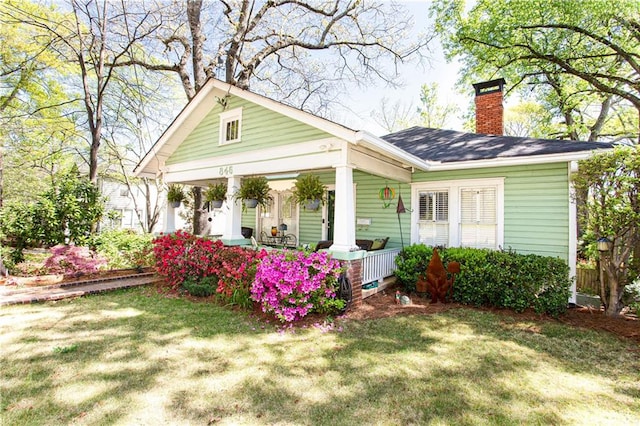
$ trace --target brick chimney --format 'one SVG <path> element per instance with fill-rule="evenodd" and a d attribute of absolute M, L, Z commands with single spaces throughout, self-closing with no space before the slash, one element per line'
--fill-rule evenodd
<path fill-rule="evenodd" d="M 476 95 L 475 99 L 476 113 L 476 133 L 499 135 L 503 135 L 503 87 L 506 83 L 504 78 L 473 84 Z"/>

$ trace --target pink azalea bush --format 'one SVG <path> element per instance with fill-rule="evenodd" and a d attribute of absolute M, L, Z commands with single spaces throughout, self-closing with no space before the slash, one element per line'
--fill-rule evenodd
<path fill-rule="evenodd" d="M 154 240 L 153 249 L 156 261 L 156 272 L 166 278 L 166 284 L 172 292 L 178 292 L 186 281 L 197 283 L 214 276 L 217 281 L 216 294 L 227 303 L 249 308 L 254 301 L 259 303 L 263 311 L 274 315 L 284 322 L 291 322 L 302 318 L 311 312 L 331 313 L 344 307 L 344 301 L 336 299 L 337 280 L 342 270 L 340 263 L 332 258 L 325 252 L 309 253 L 294 251 L 260 251 L 239 247 L 225 247 L 221 242 L 198 237 L 182 231 L 172 234 L 164 235 Z"/>
<path fill-rule="evenodd" d="M 56 245 L 50 249 L 51 255 L 45 262 L 45 267 L 50 273 L 59 274 L 72 275 L 94 273 L 105 268 L 107 264 L 107 260 L 92 251 L 87 247 L 68 245 Z"/>
<path fill-rule="evenodd" d="M 342 300 L 335 300 L 338 278 L 342 270 L 340 262 L 332 258 L 325 252 L 306 253 L 301 251 L 272 251 L 262 258 L 257 268 L 251 291 L 251 298 L 260 304 L 263 312 L 273 314 L 283 322 L 290 322 L 301 319 L 311 312 L 329 312 L 334 309 L 338 310 L 344 306 Z"/>

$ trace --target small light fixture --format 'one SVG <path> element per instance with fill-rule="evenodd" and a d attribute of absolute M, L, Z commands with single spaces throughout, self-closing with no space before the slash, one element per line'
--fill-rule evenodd
<path fill-rule="evenodd" d="M 601 252 L 607 252 L 611 250 L 612 246 L 612 241 L 606 237 L 602 237 L 597 240 L 597 249 Z"/>

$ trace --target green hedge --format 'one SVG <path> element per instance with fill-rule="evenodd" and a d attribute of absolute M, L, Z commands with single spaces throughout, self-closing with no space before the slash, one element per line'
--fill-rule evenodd
<path fill-rule="evenodd" d="M 509 251 L 500 251 L 466 248 L 438 249 L 444 264 L 454 260 L 461 264 L 461 272 L 456 276 L 452 295 L 453 301 L 477 306 L 489 306 L 512 309 L 520 313 L 529 307 L 540 313 L 547 313 L 555 316 L 566 311 L 570 285 L 569 269 L 565 261 L 561 259 L 530 254 L 524 255 Z M 396 258 L 397 269 L 396 274 L 399 283 L 403 285 L 408 292 L 413 292 L 418 275 L 425 271 L 432 256 L 433 248 L 419 243 L 405 248 Z"/>

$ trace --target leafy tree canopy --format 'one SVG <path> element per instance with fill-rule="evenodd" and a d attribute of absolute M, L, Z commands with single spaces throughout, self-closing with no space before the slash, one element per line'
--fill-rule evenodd
<path fill-rule="evenodd" d="M 75 151 L 78 140 L 77 128 L 69 112 L 69 105 L 73 102 L 74 94 L 66 88 L 65 83 L 73 68 L 69 63 L 60 59 L 53 49 L 55 37 L 43 28 L 18 21 L 10 12 L 15 9 L 28 16 L 37 16 L 49 20 L 62 19 L 63 15 L 54 9 L 26 1 L 8 1 L 0 1 L 0 206 L 3 199 L 28 200 L 45 189 L 52 176 L 65 164 Z"/>
<path fill-rule="evenodd" d="M 601 289 L 601 298 L 606 308 L 607 315 L 615 316 L 621 312 L 624 287 L 637 279 L 640 271 L 640 146 L 620 146 L 612 151 L 595 154 L 590 158 L 580 162 L 578 172 L 574 176 L 574 183 L 577 191 L 590 193 L 587 202 L 580 206 L 586 212 L 582 216 L 585 226 L 596 238 L 605 237 L 611 240 L 613 245 L 608 261 L 603 266 L 608 278 L 608 287 Z"/>
<path fill-rule="evenodd" d="M 502 77 L 525 94 L 533 85 L 540 99 L 553 104 L 560 117 L 564 118 L 569 138 L 574 136 L 571 119 L 567 118 L 567 112 L 583 111 L 597 104 L 606 119 L 612 106 L 606 103 L 624 101 L 640 112 L 640 81 L 637 77 L 640 72 L 640 3 L 636 0 L 623 1 L 611 0 L 584 0 L 579 3 L 561 0 L 531 0 L 526 2 L 514 0 L 480 0 L 468 11 L 464 0 L 438 0 L 431 9 L 448 58 L 457 57 L 463 65 L 463 82 L 467 85 L 473 80 Z M 625 127 L 637 140 L 638 134 L 638 114 Z M 594 114 L 593 119 L 584 125 L 595 126 L 599 137 L 600 114 Z"/>
<path fill-rule="evenodd" d="M 0 212 L 0 239 L 14 248 L 13 259 L 16 263 L 22 260 L 22 249 L 33 246 L 51 246 L 57 244 L 74 243 L 78 245 L 86 244 L 103 213 L 103 201 L 96 186 L 85 177 L 80 176 L 78 169 L 75 165 L 51 184 L 50 188 L 37 198 L 28 203 L 24 202 L 9 202 Z"/>

